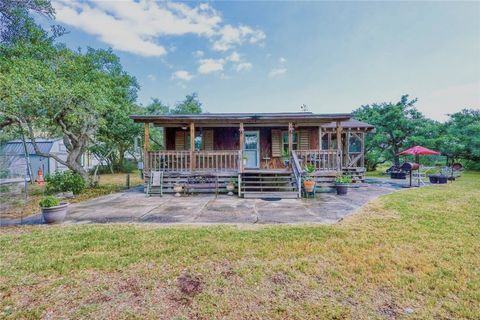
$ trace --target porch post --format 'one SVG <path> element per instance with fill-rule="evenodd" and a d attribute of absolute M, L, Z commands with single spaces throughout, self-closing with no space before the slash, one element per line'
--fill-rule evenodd
<path fill-rule="evenodd" d="M 148 159 L 149 143 L 150 139 L 149 138 L 149 124 L 150 123 L 146 122 L 144 124 L 144 171 L 146 171 L 149 169 L 150 169 L 148 165 Z"/>
<path fill-rule="evenodd" d="M 321 126 L 318 126 L 318 150 L 322 150 L 322 133 Z"/>
<path fill-rule="evenodd" d="M 341 136 L 341 132 L 342 130 L 340 121 L 337 121 L 336 124 L 336 130 L 337 150 L 337 171 L 340 173 L 342 169 L 342 149 Z"/>
<path fill-rule="evenodd" d="M 241 156 L 239 160 L 239 171 L 242 172 L 243 172 L 243 159 L 244 141 L 244 127 L 243 123 L 240 123 L 239 130 L 239 137 L 240 141 L 239 142 L 240 156 Z"/>
<path fill-rule="evenodd" d="M 190 159 L 191 157 L 190 165 L 190 169 L 192 172 L 195 168 L 195 126 L 193 122 L 191 122 L 190 125 Z"/>
<path fill-rule="evenodd" d="M 363 169 L 365 166 L 365 133 L 363 132 L 361 132 L 361 154 L 362 152 L 361 161 L 361 165 Z"/>
<path fill-rule="evenodd" d="M 290 122 L 288 125 L 288 148 L 289 158 L 291 155 L 291 153 L 293 149 L 293 133 L 294 127 L 293 129 L 293 124 Z"/>

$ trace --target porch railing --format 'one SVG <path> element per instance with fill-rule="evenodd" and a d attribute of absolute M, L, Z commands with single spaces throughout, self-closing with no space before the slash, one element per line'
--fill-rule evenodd
<path fill-rule="evenodd" d="M 292 150 L 292 169 L 295 179 L 297 187 L 299 197 L 301 197 L 301 190 L 302 176 L 304 172 L 304 171 L 301 166 L 299 161 L 298 156 L 295 150 Z"/>
<path fill-rule="evenodd" d="M 316 171 L 322 171 L 335 170 L 339 169 L 338 164 L 339 159 L 338 155 L 337 150 L 333 149 L 327 150 L 295 150 L 295 152 L 298 157 L 298 159 L 303 168 L 307 164 L 315 165 Z"/>
<path fill-rule="evenodd" d="M 202 151 L 187 151 L 163 150 L 161 151 L 149 151 L 146 155 L 144 171 L 152 170 L 178 172 L 195 171 L 240 171 L 241 167 L 242 155 L 240 150 Z"/>

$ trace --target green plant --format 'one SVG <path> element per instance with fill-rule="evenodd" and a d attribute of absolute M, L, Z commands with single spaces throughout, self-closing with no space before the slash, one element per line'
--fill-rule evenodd
<path fill-rule="evenodd" d="M 316 170 L 316 169 L 315 165 L 311 164 L 312 163 L 307 163 L 304 167 L 305 176 L 303 178 L 304 181 L 313 181 L 313 179 L 311 176 Z"/>
<path fill-rule="evenodd" d="M 337 184 L 348 184 L 352 183 L 352 177 L 348 175 L 341 175 L 336 177 L 335 182 Z"/>
<path fill-rule="evenodd" d="M 39 203 L 40 207 L 44 208 L 48 208 L 52 207 L 57 206 L 60 204 L 60 199 L 59 199 L 56 197 L 49 195 L 50 196 L 45 196 L 41 199 Z"/>
<path fill-rule="evenodd" d="M 282 159 L 287 160 L 289 159 L 289 152 L 287 150 L 283 150 L 282 153 Z"/>
<path fill-rule="evenodd" d="M 71 171 L 58 172 L 58 171 L 51 175 L 47 175 L 45 179 L 46 183 L 46 192 L 50 194 L 58 192 L 72 192 L 75 194 L 80 194 L 85 188 L 85 182 L 81 175 L 80 175 Z"/>

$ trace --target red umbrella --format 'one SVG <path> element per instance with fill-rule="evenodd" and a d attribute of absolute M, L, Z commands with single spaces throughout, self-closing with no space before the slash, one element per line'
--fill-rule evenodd
<path fill-rule="evenodd" d="M 398 155 L 440 155 L 440 152 L 435 151 L 421 146 L 414 146 L 414 147 L 407 149 L 399 153 Z"/>

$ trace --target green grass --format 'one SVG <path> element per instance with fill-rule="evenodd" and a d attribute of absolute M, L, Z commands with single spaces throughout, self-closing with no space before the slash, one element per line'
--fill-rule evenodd
<path fill-rule="evenodd" d="M 1 228 L 0 244 L 0 318 L 126 318 L 209 319 L 213 318 L 256 319 L 274 318 L 283 319 L 356 318 L 360 319 L 409 318 L 463 318 L 476 319 L 480 311 L 480 174 L 468 173 L 452 184 L 400 191 L 374 201 L 340 224 L 332 226 L 200 227 L 164 227 L 144 225 L 90 225 Z M 199 294 L 189 295 L 179 289 L 177 278 L 185 273 L 200 277 L 202 284 Z"/>

